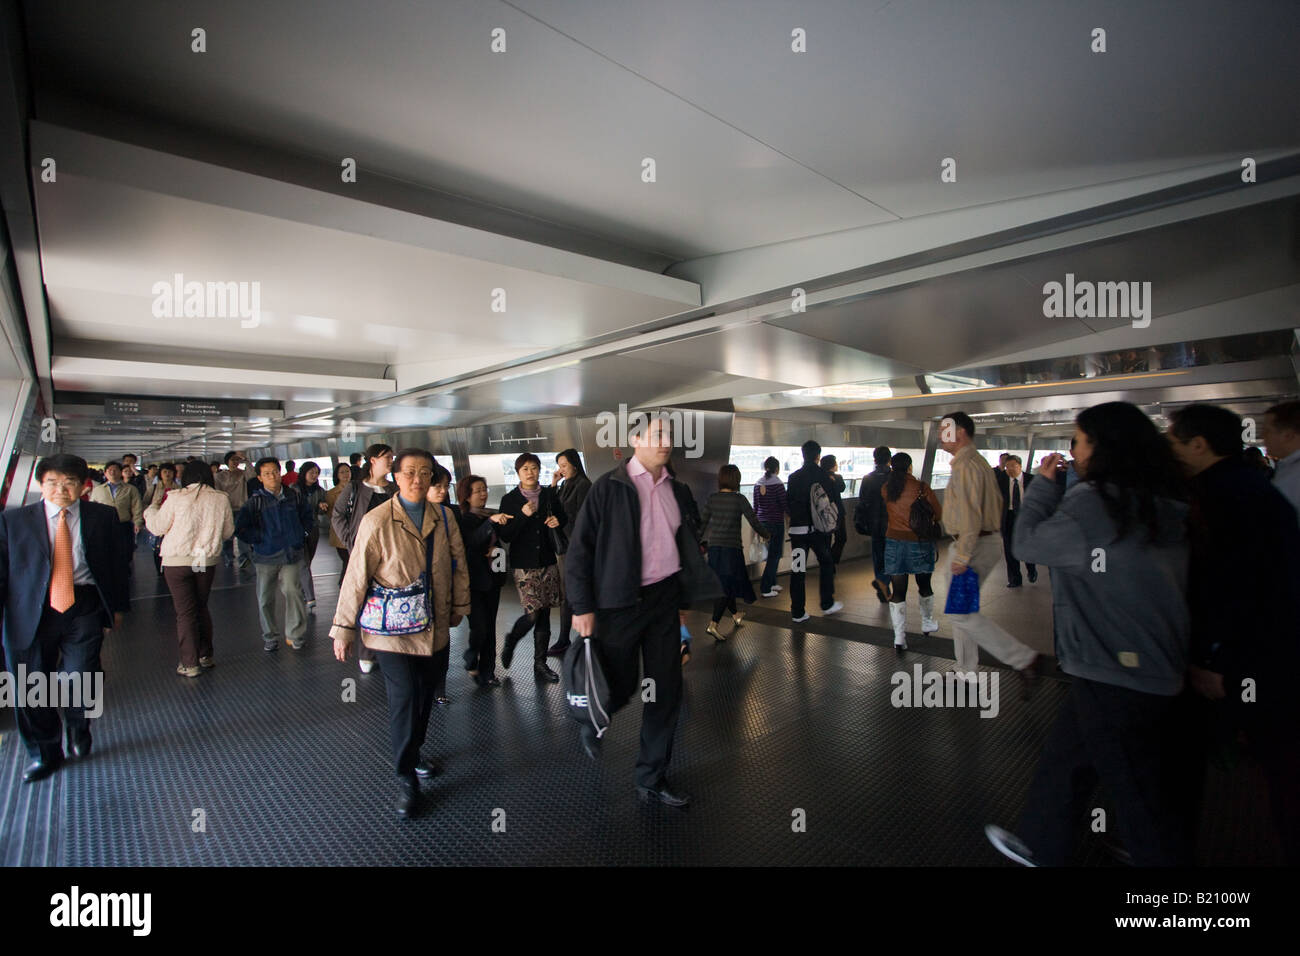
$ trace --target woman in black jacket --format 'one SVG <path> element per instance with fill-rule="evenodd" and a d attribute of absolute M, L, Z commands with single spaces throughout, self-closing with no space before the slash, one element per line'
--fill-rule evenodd
<path fill-rule="evenodd" d="M 567 519 L 562 529 L 566 537 L 571 536 L 580 510 L 591 487 L 591 483 L 584 470 L 580 456 L 576 449 L 569 448 L 557 455 L 557 467 L 552 479 L 552 485 L 556 489 Z M 560 574 L 562 603 L 559 640 L 548 651 L 548 656 L 562 656 L 570 645 L 572 610 L 564 594 L 564 564 L 562 558 L 557 564 Z"/>
<path fill-rule="evenodd" d="M 510 515 L 489 512 L 486 508 L 488 489 L 486 478 L 470 474 L 458 482 L 456 496 L 460 505 L 459 524 L 466 553 L 470 578 L 471 608 L 469 619 L 469 645 L 463 656 L 466 669 L 472 678 L 482 687 L 499 687 L 501 682 L 495 675 L 496 641 L 495 629 L 501 590 L 507 576 L 505 569 L 505 550 L 498 544 L 500 528 L 512 519 Z"/>
<path fill-rule="evenodd" d="M 500 509 L 512 519 L 500 528 L 499 537 L 509 545 L 510 561 L 523 612 L 506 637 L 501 657 L 502 666 L 509 670 L 516 646 L 531 628 L 534 632 L 534 675 L 539 680 L 558 683 L 560 678 L 546 663 L 550 635 L 550 609 L 562 604 L 560 578 L 552 536 L 553 529 L 562 529 L 568 518 L 556 491 L 540 485 L 540 458 L 526 451 L 516 459 L 515 466 L 520 485 L 504 497 Z"/>
<path fill-rule="evenodd" d="M 308 609 L 314 609 L 316 605 L 316 598 L 311 570 L 311 565 L 318 546 L 322 525 L 327 525 L 328 518 L 324 510 L 326 491 L 319 483 L 320 467 L 313 461 L 309 461 L 300 468 L 296 490 L 310 508 L 313 518 L 304 549 L 304 562 L 301 574 L 301 589 Z"/>

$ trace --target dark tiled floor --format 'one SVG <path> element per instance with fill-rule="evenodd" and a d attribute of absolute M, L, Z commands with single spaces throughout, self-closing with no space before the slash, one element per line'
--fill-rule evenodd
<path fill-rule="evenodd" d="M 106 645 L 107 699 L 92 758 L 31 787 L 18 782 L 24 757 L 15 733 L 0 727 L 0 846 L 6 864 L 145 865 L 550 865 L 1002 864 L 981 836 L 984 822 L 1014 822 L 1040 745 L 1066 685 L 1049 679 L 1028 705 L 1015 698 L 1015 682 L 1005 671 L 1000 716 L 982 720 L 974 710 L 894 708 L 889 677 L 899 668 L 861 561 L 842 566 L 840 595 L 848 598 L 844 621 L 814 619 L 791 631 L 786 608 L 771 600 L 726 644 L 695 640 L 672 777 L 697 798 L 689 812 L 640 807 L 631 788 L 639 720 L 634 708 L 617 715 L 599 766 L 583 757 L 559 687 L 534 684 L 525 652 L 502 689 L 481 691 L 454 664 L 448 681 L 452 707 L 434 712 L 426 753 L 446 768 L 424 791 L 430 802 L 423 817 L 403 823 L 393 813 L 382 677 L 334 661 L 327 635 L 337 560 L 323 551 L 315 569 L 320 604 L 306 651 L 262 651 L 251 581 L 220 568 L 214 594 L 218 668 L 194 681 L 176 676 L 172 603 L 142 554 L 137 563 L 136 598 L 128 627 Z M 1273 862 L 1258 789 L 1212 784 L 1207 827 L 1216 861 Z M 1041 623 L 1046 574 L 1036 590 L 1006 595 L 1011 618 Z M 941 669 L 951 649 L 942 630 L 903 661 Z M 1080 862 L 1104 865 L 1107 858 L 1089 841 Z M 508 623 L 519 610 L 508 590 L 499 620 Z M 356 679 L 356 702 L 342 701 L 343 682 Z M 701 635 L 708 615 L 691 613 L 692 631 Z M 453 634 L 453 662 L 464 639 L 464 625 Z"/>

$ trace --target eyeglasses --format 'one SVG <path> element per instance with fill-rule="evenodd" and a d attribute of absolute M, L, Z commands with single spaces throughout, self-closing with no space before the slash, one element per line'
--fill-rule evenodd
<path fill-rule="evenodd" d="M 403 477 L 409 480 L 414 480 L 418 479 L 431 480 L 433 473 L 431 469 L 424 469 L 417 472 L 415 471 L 405 470 L 399 473 Z"/>
<path fill-rule="evenodd" d="M 42 487 L 51 490 L 75 490 L 83 484 L 74 480 L 45 478 L 42 482 Z"/>

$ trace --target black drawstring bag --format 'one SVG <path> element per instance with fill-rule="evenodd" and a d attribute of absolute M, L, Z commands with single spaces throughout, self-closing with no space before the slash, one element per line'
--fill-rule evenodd
<path fill-rule="evenodd" d="M 562 668 L 566 698 L 570 715 L 582 724 L 593 727 L 599 740 L 610 724 L 610 694 L 595 640 L 588 637 L 573 642 L 565 652 Z"/>
<path fill-rule="evenodd" d="M 912 505 L 909 514 L 909 526 L 912 532 L 916 534 L 920 541 L 936 541 L 943 536 L 943 530 L 933 510 L 928 501 L 924 496 L 924 487 L 922 487 Z"/>
<path fill-rule="evenodd" d="M 563 525 L 555 528 L 544 527 L 549 533 L 554 554 L 561 557 L 566 553 L 569 543 L 568 534 Z M 542 521 L 549 519 L 554 513 L 550 505 L 551 500 L 548 496 L 546 511 Z M 554 491 L 550 489 L 545 489 L 554 495 Z"/>

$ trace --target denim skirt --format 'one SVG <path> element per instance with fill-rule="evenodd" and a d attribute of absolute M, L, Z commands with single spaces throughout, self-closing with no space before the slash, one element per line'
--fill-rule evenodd
<path fill-rule="evenodd" d="M 885 547 L 884 574 L 889 575 L 929 574 L 934 571 L 937 554 L 935 542 L 908 541 L 887 538 Z"/>

